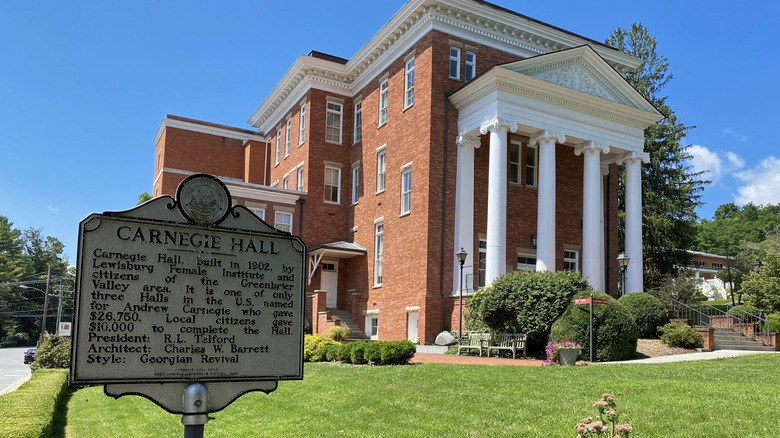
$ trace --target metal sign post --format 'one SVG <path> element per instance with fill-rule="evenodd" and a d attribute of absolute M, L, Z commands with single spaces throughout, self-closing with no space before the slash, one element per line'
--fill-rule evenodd
<path fill-rule="evenodd" d="M 589 304 L 589 342 L 590 346 L 589 357 L 589 361 L 592 362 L 594 361 L 593 319 L 593 304 L 607 305 L 608 301 L 607 299 L 599 298 L 594 298 L 592 293 L 589 298 L 581 298 L 575 299 L 575 305 L 580 305 Z"/>
<path fill-rule="evenodd" d="M 105 393 L 116 398 L 126 395 L 140 395 L 150 399 L 169 412 L 182 415 L 185 437 L 202 437 L 208 414 L 221 410 L 243 394 L 252 391 L 273 392 L 279 380 L 299 380 L 303 378 L 304 275 L 305 246 L 299 237 L 274 229 L 243 206 L 231 206 L 231 195 L 223 183 L 211 175 L 196 174 L 183 180 L 175 198 L 163 196 L 126 211 L 90 215 L 80 223 L 70 381 L 70 385 L 103 384 Z"/>

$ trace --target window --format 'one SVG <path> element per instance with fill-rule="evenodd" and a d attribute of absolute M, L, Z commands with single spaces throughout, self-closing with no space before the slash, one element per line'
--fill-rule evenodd
<path fill-rule="evenodd" d="M 518 253 L 517 258 L 517 270 L 536 270 L 536 254 L 528 254 Z"/>
<path fill-rule="evenodd" d="M 367 315 L 365 319 L 365 333 L 368 338 L 372 340 L 378 340 L 378 315 Z"/>
<path fill-rule="evenodd" d="M 260 219 L 265 220 L 265 210 L 263 209 L 250 209 L 254 214 L 260 218 Z"/>
<path fill-rule="evenodd" d="M 289 117 L 286 122 L 285 135 L 285 157 L 289 156 L 290 150 L 290 146 L 291 124 L 291 120 Z"/>
<path fill-rule="evenodd" d="M 302 103 L 300 111 L 299 124 L 299 145 L 303 144 L 305 140 L 305 136 L 306 114 L 306 103 Z"/>
<path fill-rule="evenodd" d="M 279 127 L 276 132 L 275 153 L 275 165 L 278 165 L 280 161 L 280 148 L 281 130 Z"/>
<path fill-rule="evenodd" d="M 697 268 L 704 268 L 705 266 L 705 262 L 700 260 L 694 260 L 693 262 L 693 266 Z"/>
<path fill-rule="evenodd" d="M 382 274 L 383 264 L 382 260 L 383 252 L 383 223 L 381 221 L 375 224 L 375 237 L 374 260 L 374 286 L 382 286 Z"/>
<path fill-rule="evenodd" d="M 358 143 L 361 139 L 362 131 L 362 101 L 355 103 L 354 116 L 355 120 L 354 121 L 354 143 Z"/>
<path fill-rule="evenodd" d="M 385 188 L 386 162 L 386 151 L 383 149 L 377 153 L 377 193 L 384 192 Z"/>
<path fill-rule="evenodd" d="M 486 248 L 487 244 L 485 239 L 479 239 L 478 265 L 478 288 L 482 289 L 485 285 L 486 281 L 485 275 L 486 271 Z"/>
<path fill-rule="evenodd" d="M 405 107 L 411 106 L 414 102 L 414 92 L 415 70 L 415 60 L 416 59 L 412 58 L 406 62 L 405 67 Z"/>
<path fill-rule="evenodd" d="M 341 144 L 342 113 L 342 105 L 334 102 L 327 102 L 326 121 L 326 141 Z"/>
<path fill-rule="evenodd" d="M 509 182 L 520 184 L 520 177 L 521 173 L 520 168 L 521 143 L 514 141 L 510 142 L 509 159 Z"/>
<path fill-rule="evenodd" d="M 340 173 L 341 169 L 333 167 L 325 166 L 325 171 L 324 202 L 339 204 L 340 178 Z"/>
<path fill-rule="evenodd" d="M 410 167 L 402 171 L 401 178 L 401 215 L 410 213 L 411 207 L 411 181 L 412 171 L 411 167 Z"/>
<path fill-rule="evenodd" d="M 474 78 L 476 74 L 476 53 L 467 51 L 465 57 L 465 80 L 468 81 Z"/>
<path fill-rule="evenodd" d="M 292 224 L 292 213 L 288 212 L 275 212 L 275 223 L 274 227 L 278 230 L 287 232 L 291 234 Z"/>
<path fill-rule="evenodd" d="M 718 270 L 723 269 L 723 266 L 725 266 L 721 263 L 717 263 L 713 262 L 711 263 L 712 269 L 716 269 Z"/>
<path fill-rule="evenodd" d="M 300 166 L 297 171 L 297 190 L 302 192 L 303 190 L 304 192 L 304 167 Z"/>
<path fill-rule="evenodd" d="M 359 192 L 359 164 L 355 164 L 352 168 L 352 204 L 356 204 L 358 202 Z"/>
<path fill-rule="evenodd" d="M 573 271 L 579 271 L 578 262 L 578 251 L 574 250 L 564 250 L 564 270 Z"/>
<path fill-rule="evenodd" d="M 526 145 L 526 186 L 537 187 L 537 146 Z"/>
<path fill-rule="evenodd" d="M 386 79 L 380 83 L 379 111 L 379 126 L 384 125 L 387 121 L 388 99 L 388 80 Z"/>
<path fill-rule="evenodd" d="M 283 179 L 283 187 L 284 189 L 288 189 L 289 187 L 289 176 L 285 176 Z"/>
<path fill-rule="evenodd" d="M 450 50 L 449 73 L 449 77 L 453 79 L 460 79 L 459 73 L 460 71 L 460 48 L 450 46 Z"/>

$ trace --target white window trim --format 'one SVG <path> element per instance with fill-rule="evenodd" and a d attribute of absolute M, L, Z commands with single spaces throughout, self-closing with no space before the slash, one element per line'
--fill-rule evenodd
<path fill-rule="evenodd" d="M 352 198 L 351 200 L 353 205 L 357 204 L 359 199 L 359 179 L 360 165 L 360 161 L 358 161 L 352 165 L 352 173 L 351 171 L 352 179 Z"/>
<path fill-rule="evenodd" d="M 340 205 L 341 181 L 341 168 L 334 166 L 326 165 L 324 175 L 324 191 L 323 202 L 327 204 Z M 328 187 L 328 176 L 329 170 L 336 171 L 338 175 L 336 185 L 336 201 L 325 199 L 329 192 Z"/>
<path fill-rule="evenodd" d="M 522 142 L 518 140 L 510 140 L 510 144 L 508 154 L 508 167 L 509 167 L 507 175 L 510 184 L 521 184 L 522 178 L 522 171 L 525 169 L 522 165 L 522 160 L 523 148 Z M 517 157 L 519 161 L 515 162 L 511 161 L 512 159 L 512 147 L 516 145 L 518 148 L 518 152 Z M 516 169 L 517 180 L 512 182 L 511 177 L 512 173 L 511 170 L 514 165 Z"/>
<path fill-rule="evenodd" d="M 466 54 L 464 61 L 465 63 L 465 71 L 466 69 L 464 80 L 468 81 L 476 77 L 476 56 L 477 54 L 475 50 L 470 50 L 467 47 Z M 474 61 L 469 62 L 469 55 L 471 55 Z M 471 78 L 468 77 L 468 73 L 471 68 Z"/>
<path fill-rule="evenodd" d="M 289 175 L 287 175 L 283 177 L 283 179 L 282 188 L 287 189 L 289 189 Z"/>
<path fill-rule="evenodd" d="M 400 216 L 405 216 L 410 214 L 411 210 L 412 176 L 412 164 L 410 163 L 401 168 L 401 186 L 400 209 Z M 409 200 L 409 204 L 408 209 L 404 210 L 404 198 L 406 194 Z M 409 185 L 408 189 L 404 187 L 406 174 L 410 175 L 409 176 Z"/>
<path fill-rule="evenodd" d="M 381 287 L 383 279 L 383 265 L 384 241 L 384 224 L 383 220 L 377 221 L 375 219 L 374 258 L 374 266 L 373 279 L 374 287 Z M 378 271 L 382 273 L 381 275 L 378 275 Z M 380 243 L 380 237 L 381 239 L 381 246 Z"/>
<path fill-rule="evenodd" d="M 449 52 L 448 73 L 450 79 L 460 80 L 460 68 L 461 48 L 454 46 L 451 42 Z M 452 68 L 452 63 L 455 62 L 456 70 L 456 76 L 451 76 Z M 457 53 L 454 57 L 452 52 L 454 49 Z"/>
<path fill-rule="evenodd" d="M 387 123 L 388 116 L 389 100 L 389 80 L 386 76 L 384 79 L 380 81 L 379 90 L 379 99 L 378 114 L 379 128 Z M 383 109 L 384 111 L 384 118 L 383 115 Z"/>
<path fill-rule="evenodd" d="M 326 99 L 326 137 L 325 141 L 329 143 L 336 144 L 342 144 L 343 117 L 343 101 L 338 101 L 334 99 Z M 327 120 L 327 115 L 330 113 L 338 114 L 339 118 L 338 135 L 338 141 L 330 140 L 327 137 L 327 131 L 329 127 Z M 332 110 L 327 106 L 330 104 L 339 106 L 339 111 Z"/>
<path fill-rule="evenodd" d="M 286 230 L 281 230 L 277 227 L 280 223 L 279 219 L 279 215 L 289 217 L 289 224 L 285 223 L 281 223 L 281 225 L 289 225 L 290 228 L 288 232 L 292 234 L 293 218 L 293 212 L 287 211 L 279 211 L 278 208 L 274 215 L 274 228 L 281 231 L 285 231 Z"/>
<path fill-rule="evenodd" d="M 370 314 L 367 313 L 365 317 L 365 333 L 368 338 L 372 340 L 378 340 L 378 335 L 379 329 L 378 320 L 379 318 L 378 313 Z M 373 321 L 376 321 L 377 333 L 373 335 Z"/>
<path fill-rule="evenodd" d="M 536 252 L 526 249 L 517 249 L 517 257 L 525 257 L 532 258 L 536 260 L 537 256 Z M 536 264 L 521 264 L 515 260 L 516 264 L 517 270 L 536 270 Z"/>
<path fill-rule="evenodd" d="M 567 262 L 571 263 L 574 263 L 574 270 L 572 271 L 579 271 L 579 250 L 575 249 L 572 249 L 564 248 L 564 259 L 563 257 L 564 265 L 564 270 Z M 567 252 L 571 252 L 574 253 L 574 258 L 567 258 L 566 255 Z"/>
<path fill-rule="evenodd" d="M 376 172 L 377 180 L 377 189 L 376 194 L 384 193 L 386 186 L 386 175 L 387 165 L 386 148 L 383 146 L 377 149 L 377 174 Z M 383 157 L 382 162 L 382 166 L 380 169 L 380 156 Z M 381 182 L 381 188 L 380 185 L 380 180 Z"/>
<path fill-rule="evenodd" d="M 362 98 L 355 102 L 354 107 L 354 125 L 353 140 L 353 144 L 358 142 L 362 140 Z"/>
<path fill-rule="evenodd" d="M 281 134 L 281 129 L 282 128 L 278 127 L 276 132 L 275 153 L 275 166 L 278 166 L 280 162 L 281 142 L 280 144 Z"/>
<path fill-rule="evenodd" d="M 297 190 L 301 192 L 305 191 L 304 190 L 304 176 L 305 172 L 304 167 L 303 165 L 299 165 L 297 169 Z"/>
<path fill-rule="evenodd" d="M 534 165 L 530 165 L 527 159 L 525 160 L 526 166 L 522 169 L 526 171 L 524 173 L 527 177 L 527 169 L 530 167 L 534 169 L 534 181 L 529 183 L 526 178 L 525 186 L 530 187 L 537 187 L 538 181 L 538 146 L 526 144 L 526 157 L 529 149 L 533 149 L 534 153 Z M 521 152 L 522 155 L 522 149 Z"/>
<path fill-rule="evenodd" d="M 411 58 L 405 61 L 405 75 L 404 98 L 404 111 L 410 107 L 414 105 L 414 94 L 415 72 L 415 58 L 412 56 Z M 411 81 L 410 78 L 410 73 L 411 75 Z"/>
<path fill-rule="evenodd" d="M 300 108 L 299 119 L 299 141 L 298 146 L 301 146 L 305 141 L 305 136 L 306 114 L 306 101 L 304 100 L 301 104 Z"/>
<path fill-rule="evenodd" d="M 285 158 L 289 156 L 290 152 L 290 148 L 291 124 L 291 118 L 292 117 L 288 116 L 286 121 L 285 130 Z"/>

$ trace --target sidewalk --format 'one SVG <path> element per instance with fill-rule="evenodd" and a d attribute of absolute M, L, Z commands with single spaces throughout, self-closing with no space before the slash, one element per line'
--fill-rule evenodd
<path fill-rule="evenodd" d="M 747 355 L 764 354 L 777 354 L 777 352 L 757 351 L 731 350 L 715 350 L 716 351 L 680 354 L 676 355 L 661 356 L 634 360 L 597 363 L 599 365 L 617 364 L 652 363 L 666 363 L 697 360 L 709 360 L 727 358 Z"/>

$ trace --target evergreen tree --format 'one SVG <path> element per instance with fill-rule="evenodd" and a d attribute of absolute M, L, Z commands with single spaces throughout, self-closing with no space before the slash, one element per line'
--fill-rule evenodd
<path fill-rule="evenodd" d="M 13 223 L 6 217 L 0 215 L 0 283 L 11 282 L 15 281 L 21 276 L 23 269 L 21 261 L 21 257 L 23 245 L 23 240 L 20 231 L 12 227 Z"/>
<path fill-rule="evenodd" d="M 691 257 L 684 251 L 693 247 L 697 216 L 694 209 L 701 204 L 701 192 L 708 181 L 702 180 L 702 172 L 691 172 L 689 146 L 682 143 L 690 127 L 681 123 L 666 102 L 667 98 L 659 95 L 661 90 L 672 78 L 667 58 L 657 53 L 655 40 L 642 24 L 633 24 L 630 30 L 618 28 L 606 39 L 606 44 L 643 61 L 640 67 L 626 75 L 627 81 L 639 91 L 665 118 L 645 130 L 645 152 L 649 153 L 650 163 L 643 163 L 642 193 L 643 197 L 643 247 L 646 288 L 656 287 L 665 276 L 677 274 L 677 267 L 687 265 Z M 623 175 L 621 175 L 619 190 L 619 209 L 622 222 L 624 214 L 624 198 Z M 624 238 L 621 231 L 621 245 Z"/>

